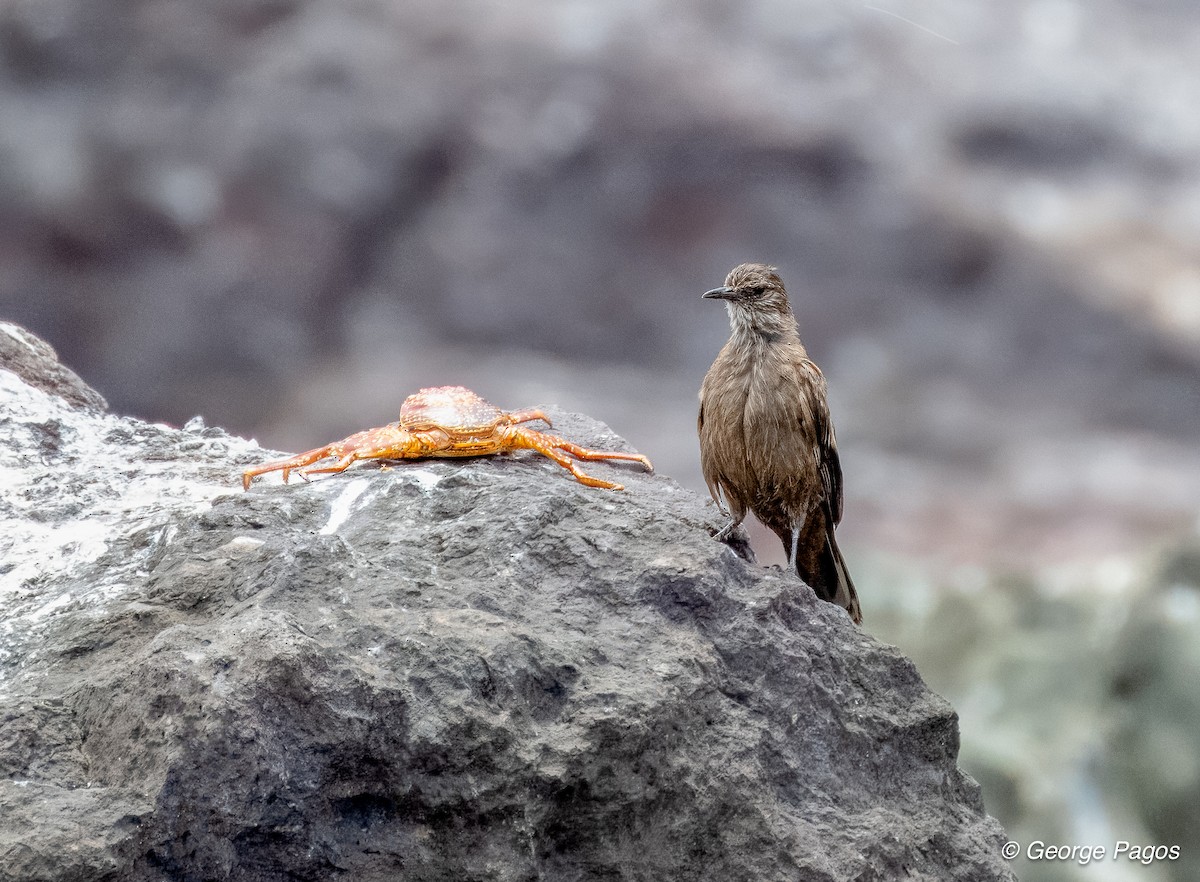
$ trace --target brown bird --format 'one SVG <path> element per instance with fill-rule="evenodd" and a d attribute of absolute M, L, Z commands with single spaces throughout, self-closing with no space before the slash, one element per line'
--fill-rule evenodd
<path fill-rule="evenodd" d="M 862 620 L 858 597 L 833 533 L 843 514 L 842 472 L 828 407 L 825 377 L 802 345 L 782 280 L 772 266 L 744 263 L 730 272 L 723 286 L 704 293 L 705 298 L 725 300 L 731 323 L 731 336 L 702 381 L 698 422 L 702 469 L 711 494 L 720 507 L 723 496 L 732 520 L 714 537 L 724 541 L 750 511 L 780 537 L 788 554 L 789 566 L 823 599 L 844 607 L 857 624 Z"/>

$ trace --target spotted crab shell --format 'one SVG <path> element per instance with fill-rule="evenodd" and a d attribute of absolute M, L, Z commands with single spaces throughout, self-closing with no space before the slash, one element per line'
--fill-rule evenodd
<path fill-rule="evenodd" d="M 442 386 L 422 389 L 406 398 L 401 407 L 399 423 L 405 430 L 413 431 L 440 428 L 457 432 L 484 432 L 490 430 L 504 420 L 504 412 L 469 389 L 459 386 Z"/>

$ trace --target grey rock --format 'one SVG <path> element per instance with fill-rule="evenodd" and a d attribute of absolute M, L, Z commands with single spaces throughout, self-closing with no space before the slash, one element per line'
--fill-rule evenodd
<path fill-rule="evenodd" d="M 585 488 L 549 460 L 526 454 L 470 460 L 358 465 L 342 474 L 285 486 L 269 476 L 242 493 L 239 470 L 272 454 L 196 421 L 180 431 L 82 407 L 6 370 L 0 372 L 3 495 L 0 582 L 0 879 L 7 880 L 756 880 L 1012 879 L 1000 852 L 1004 834 L 984 810 L 977 785 L 957 769 L 958 727 L 954 709 L 926 688 L 914 666 L 791 577 L 758 568 L 710 538 L 721 516 L 669 479 L 602 462 L 589 467 L 628 486 L 624 493 Z M 598 422 L 554 411 L 556 430 L 588 446 L 616 448 L 624 443 Z M 50 424 L 59 440 L 49 449 L 40 442 Z"/>
<path fill-rule="evenodd" d="M 101 395 L 86 384 L 71 370 L 60 363 L 54 349 L 45 341 L 17 325 L 7 322 L 0 322 L 0 367 L 14 374 L 28 385 L 64 399 L 68 403 L 94 411 L 103 411 L 107 409 L 107 403 Z"/>

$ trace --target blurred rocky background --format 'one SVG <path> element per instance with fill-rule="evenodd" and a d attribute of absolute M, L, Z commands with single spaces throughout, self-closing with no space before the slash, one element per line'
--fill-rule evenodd
<path fill-rule="evenodd" d="M 775 262 L 788 283 L 806 342 L 829 377 L 848 490 L 842 536 L 872 632 L 897 643 L 962 713 L 964 767 L 981 779 L 988 807 L 1020 843 L 1181 845 L 1176 862 L 1015 863 L 1023 880 L 1192 880 L 1200 874 L 1200 705 L 1195 696 L 1200 595 L 1200 6 L 1178 0 L 1015 0 L 1009 3 L 916 2 L 522 0 L 502 5 L 450 0 L 8 0 L 0 6 L 0 315 L 40 334 L 120 412 L 181 424 L 195 414 L 275 448 L 297 451 L 393 418 L 403 397 L 424 384 L 464 383 L 506 408 L 549 403 L 603 419 L 682 483 L 701 490 L 694 432 L 695 390 L 728 330 L 722 309 L 698 297 L 743 259 Z M 756 535 L 762 560 L 780 559 L 771 536 Z"/>

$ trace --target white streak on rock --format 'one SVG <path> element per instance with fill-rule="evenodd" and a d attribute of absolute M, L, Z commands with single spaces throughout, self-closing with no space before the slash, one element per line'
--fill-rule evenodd
<path fill-rule="evenodd" d="M 423 492 L 427 494 L 431 492 L 441 480 L 441 476 L 427 470 L 421 469 L 414 469 L 406 471 L 406 475 L 414 480 Z"/>
<path fill-rule="evenodd" d="M 368 479 L 360 478 L 349 483 L 331 503 L 329 521 L 319 530 L 319 535 L 332 535 L 342 526 L 352 513 L 353 505 L 357 500 L 369 487 Z"/>
<path fill-rule="evenodd" d="M 246 536 L 237 536 L 232 539 L 219 548 L 218 550 L 227 554 L 243 554 L 257 549 L 264 545 L 264 541 Z"/>

